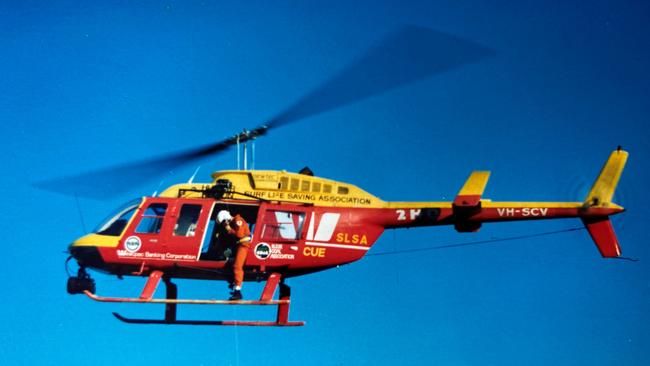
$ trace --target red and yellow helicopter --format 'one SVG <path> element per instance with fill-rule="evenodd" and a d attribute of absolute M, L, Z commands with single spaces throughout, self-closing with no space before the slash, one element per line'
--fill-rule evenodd
<path fill-rule="evenodd" d="M 569 218 L 581 218 L 602 256 L 607 258 L 621 256 L 621 251 L 608 217 L 625 210 L 611 201 L 628 155 L 620 148 L 612 152 L 587 197 L 581 202 L 496 202 L 482 197 L 490 172 L 477 170 L 471 174 L 452 202 L 386 202 L 352 184 L 317 177 L 307 168 L 298 173 L 283 171 L 247 169 L 245 156 L 244 169 L 214 172 L 210 183 L 187 183 L 173 185 L 157 195 L 136 199 L 119 209 L 91 233 L 76 240 L 69 246 L 70 260 L 75 259 L 79 266 L 78 275 L 69 277 L 67 287 L 69 293 L 86 295 L 97 302 L 165 303 L 165 317 L 159 320 L 132 319 L 113 313 L 117 318 L 128 323 L 158 324 L 280 326 L 300 326 L 305 322 L 289 320 L 290 292 L 286 279 L 350 263 L 362 259 L 385 230 L 429 226 L 452 225 L 460 232 L 477 232 L 483 223 L 506 221 Z M 132 174 L 145 174 L 188 163 L 235 146 L 244 148 L 269 130 L 381 92 L 488 55 L 488 50 L 472 42 L 420 27 L 407 27 L 388 37 L 335 77 L 264 125 L 214 144 L 141 162 L 39 183 L 38 187 L 65 193 L 94 197 L 101 197 L 133 184 Z M 251 225 L 252 238 L 250 251 L 245 264 L 245 281 L 266 281 L 261 296 L 256 300 L 178 299 L 174 278 L 193 279 L 231 280 L 232 250 L 221 242 L 219 225 L 215 224 L 217 213 L 225 209 L 242 217 Z M 179 320 L 176 316 L 177 304 L 277 305 L 277 318 L 273 321 L 241 321 Z M 98 296 L 88 268 L 116 276 L 140 276 L 148 278 L 139 297 L 127 298 Z M 450 58 L 435 57 L 438 52 L 422 56 L 422 44 L 435 49 L 453 46 Z M 161 279 L 166 287 L 166 298 L 153 298 Z M 353 79 L 353 85 L 365 85 L 353 92 L 343 80 Z M 384 70 L 398 70 L 388 80 L 383 77 Z M 415 66 L 410 64 L 416 54 L 418 58 Z M 359 70 L 370 70 L 360 78 Z M 385 62 L 387 54 L 393 58 L 389 63 Z M 408 67 L 399 60 L 409 59 Z M 339 93 L 344 85 L 347 93 Z"/>

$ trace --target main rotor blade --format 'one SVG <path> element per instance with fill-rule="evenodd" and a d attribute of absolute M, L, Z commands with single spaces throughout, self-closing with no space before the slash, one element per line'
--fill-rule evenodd
<path fill-rule="evenodd" d="M 353 103 L 385 92 L 403 85 L 417 81 L 425 78 L 492 55 L 493 51 L 477 43 L 431 29 L 415 26 L 407 26 L 383 39 L 333 77 L 272 118 L 267 124 L 270 128 L 284 125 Z"/>
<path fill-rule="evenodd" d="M 117 165 L 85 173 L 42 181 L 32 184 L 38 188 L 63 194 L 98 199 L 106 199 L 129 191 L 135 187 L 160 178 L 162 174 L 184 165 L 197 161 L 205 157 L 222 152 L 237 144 L 237 140 L 242 143 L 266 133 L 267 127 L 261 126 L 253 130 L 246 131 L 217 143 L 205 145 L 201 147 L 177 152 L 132 163 Z"/>
<path fill-rule="evenodd" d="M 65 194 L 92 198 L 105 199 L 126 192 L 140 185 L 155 180 L 162 173 L 199 160 L 204 157 L 222 152 L 239 142 L 243 142 L 267 133 L 268 129 L 281 126 L 359 101 L 401 86 L 488 56 L 493 53 L 490 49 L 471 41 L 422 27 L 408 26 L 386 37 L 333 77 L 274 117 L 266 124 L 216 143 L 132 163 L 115 166 L 80 174 L 35 183 L 34 187 Z"/>

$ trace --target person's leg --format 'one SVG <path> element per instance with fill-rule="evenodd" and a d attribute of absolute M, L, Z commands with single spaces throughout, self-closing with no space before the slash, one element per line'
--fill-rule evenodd
<path fill-rule="evenodd" d="M 243 282 L 244 276 L 244 272 L 243 268 L 247 255 L 248 251 L 248 247 L 239 244 L 233 266 L 234 278 L 234 288 L 232 299 L 237 297 L 241 298 L 241 287 Z"/>

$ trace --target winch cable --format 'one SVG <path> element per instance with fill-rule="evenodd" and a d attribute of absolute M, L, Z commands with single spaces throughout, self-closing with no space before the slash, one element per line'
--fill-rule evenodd
<path fill-rule="evenodd" d="M 437 250 L 461 247 L 470 246 L 484 245 L 502 242 L 519 240 L 540 237 L 555 235 L 575 231 L 585 230 L 584 226 L 564 229 L 530 234 L 529 234 L 481 240 L 457 243 L 432 246 L 420 248 L 405 249 L 374 253 L 368 253 L 365 257 L 416 253 Z M 634 261 L 638 261 L 638 259 L 624 257 L 620 257 L 615 259 Z"/>

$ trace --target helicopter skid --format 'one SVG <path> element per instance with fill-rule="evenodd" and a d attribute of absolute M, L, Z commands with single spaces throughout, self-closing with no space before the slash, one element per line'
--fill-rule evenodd
<path fill-rule="evenodd" d="M 229 326 L 305 326 L 305 321 L 291 321 L 283 323 L 282 322 L 262 321 L 234 321 L 226 320 L 222 321 L 198 320 L 177 320 L 169 321 L 165 320 L 143 319 L 135 319 L 127 318 L 117 313 L 113 312 L 113 315 L 120 321 L 130 324 L 160 324 L 193 325 L 206 325 Z"/>
<path fill-rule="evenodd" d="M 226 300 L 204 299 L 177 299 L 177 286 L 168 278 L 164 278 L 162 271 L 155 271 L 150 275 L 140 298 L 106 297 L 98 296 L 87 290 L 83 293 L 93 300 L 101 302 L 130 303 L 165 304 L 165 316 L 163 320 L 149 319 L 131 319 L 114 312 L 113 315 L 120 321 L 131 324 L 150 324 L 203 325 L 246 326 L 304 326 L 304 321 L 289 321 L 290 287 L 281 282 L 281 275 L 273 272 L 268 278 L 261 296 L 259 300 Z M 201 320 L 176 320 L 177 308 L 178 304 L 203 305 L 274 305 L 278 306 L 276 321 L 251 321 L 229 320 L 223 321 Z M 152 298 L 161 277 L 165 283 L 166 293 L 166 298 Z M 274 300 L 273 296 L 279 284 L 279 300 Z"/>

